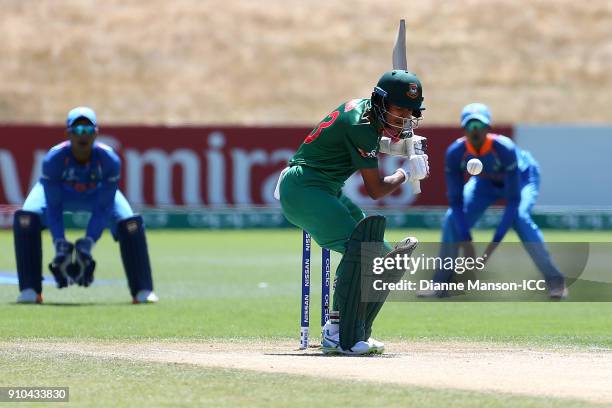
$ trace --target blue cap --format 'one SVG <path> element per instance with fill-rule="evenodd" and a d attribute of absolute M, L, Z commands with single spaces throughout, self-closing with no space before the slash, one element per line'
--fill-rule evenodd
<path fill-rule="evenodd" d="M 485 105 L 481 103 L 472 103 L 465 106 L 462 111 L 461 116 L 461 126 L 465 127 L 467 123 L 471 120 L 477 120 L 483 123 L 489 127 L 491 123 L 491 114 L 489 108 Z"/>
<path fill-rule="evenodd" d="M 83 106 L 79 106 L 69 111 L 66 122 L 68 127 L 72 127 L 75 121 L 80 118 L 84 118 L 90 121 L 92 125 L 97 126 L 97 120 L 95 112 L 91 108 Z"/>

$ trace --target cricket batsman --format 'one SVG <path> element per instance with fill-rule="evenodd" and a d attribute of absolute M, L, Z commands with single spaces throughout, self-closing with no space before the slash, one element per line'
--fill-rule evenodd
<path fill-rule="evenodd" d="M 98 134 L 96 114 L 90 107 L 76 107 L 67 114 L 66 133 L 67 140 L 51 148 L 44 158 L 42 166 L 42 175 L 27 197 L 22 209 L 15 212 L 13 225 L 16 260 L 20 294 L 17 299 L 17 303 L 42 303 L 42 255 L 41 230 L 48 227 L 52 236 L 56 253 L 49 267 L 59 289 L 74 284 L 86 287 L 93 283 L 96 263 L 93 257 L 93 249 L 105 228 L 109 227 L 114 238 L 118 241 L 130 292 L 134 303 L 155 303 L 158 299 L 154 292 L 148 250 L 142 216 L 135 215 L 126 199 L 118 189 L 121 161 L 111 147 L 95 141 Z M 66 240 L 63 219 L 64 211 L 88 211 L 91 216 L 84 236 L 73 243 Z"/>
<path fill-rule="evenodd" d="M 362 302 L 360 296 L 360 262 L 361 242 L 384 242 L 385 219 L 381 216 L 366 217 L 363 211 L 341 192 L 344 182 L 355 172 L 359 170 L 370 198 L 379 199 L 398 189 L 404 183 L 423 179 L 429 175 L 428 157 L 424 154 L 414 155 L 407 160 L 407 167 L 387 176 L 381 176 L 378 169 L 379 145 L 382 135 L 399 141 L 404 133 L 416 127 L 422 115 L 422 86 L 416 75 L 407 71 L 393 70 L 383 74 L 369 99 L 354 99 L 342 104 L 327 115 L 307 137 L 289 162 L 289 166 L 281 174 L 278 188 L 283 213 L 291 223 L 308 232 L 319 245 L 344 254 L 336 272 L 336 282 L 330 319 L 323 329 L 322 349 L 325 354 L 358 354 L 383 353 L 384 344 L 371 338 L 372 324 L 384 302 L 384 297 L 378 302 Z M 393 248 L 385 242 L 385 254 L 412 253 L 418 241 L 410 236 Z"/>
<path fill-rule="evenodd" d="M 443 222 L 442 237 L 441 258 L 456 257 L 459 247 L 463 248 L 465 256 L 475 256 L 470 230 L 489 206 L 501 199 L 505 199 L 506 203 L 502 218 L 483 257 L 487 259 L 503 239 L 510 227 L 513 227 L 530 256 L 546 280 L 550 298 L 557 299 L 565 298 L 567 294 L 564 277 L 553 263 L 546 247 L 542 233 L 531 217 L 531 211 L 537 199 L 540 181 L 539 165 L 530 153 L 517 147 L 512 140 L 504 136 L 490 133 L 491 114 L 487 106 L 481 103 L 471 103 L 464 107 L 461 114 L 461 125 L 466 135 L 458 139 L 446 149 L 445 168 L 448 198 L 450 207 Z M 469 181 L 464 185 L 464 176 L 468 161 L 473 158 L 478 158 L 484 167 L 481 173 L 470 177 Z M 439 269 L 434 276 L 434 282 L 449 282 L 452 278 L 453 271 L 449 269 Z M 436 293 L 438 297 L 446 293 Z"/>

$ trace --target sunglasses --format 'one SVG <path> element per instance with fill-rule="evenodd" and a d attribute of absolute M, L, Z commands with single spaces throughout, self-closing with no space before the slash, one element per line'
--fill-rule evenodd
<path fill-rule="evenodd" d="M 475 120 L 471 120 L 466 124 L 465 129 L 469 132 L 475 130 L 484 129 L 488 126 L 486 124 L 478 120 L 474 119 Z"/>
<path fill-rule="evenodd" d="M 95 126 L 91 125 L 74 125 L 76 126 L 69 127 L 68 130 L 69 133 L 79 136 L 86 135 L 93 135 L 96 133 L 97 129 Z"/>

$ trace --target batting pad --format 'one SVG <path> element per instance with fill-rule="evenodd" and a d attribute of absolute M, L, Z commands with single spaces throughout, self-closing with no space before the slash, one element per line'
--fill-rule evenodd
<path fill-rule="evenodd" d="M 118 223 L 117 232 L 120 248 L 122 260 L 127 278 L 130 291 L 133 298 L 141 290 L 153 290 L 152 275 L 143 221 L 142 216 L 138 215 L 123 220 Z"/>
<path fill-rule="evenodd" d="M 15 211 L 13 226 L 15 251 L 19 284 L 19 291 L 29 288 L 34 289 L 39 295 L 42 291 L 42 249 L 41 234 L 42 226 L 40 217 L 37 213 L 21 210 Z"/>
<path fill-rule="evenodd" d="M 349 350 L 356 342 L 364 340 L 365 330 L 366 304 L 361 301 L 361 264 L 363 255 L 362 250 L 362 243 L 369 242 L 383 242 L 386 223 L 384 216 L 370 216 L 360 221 L 353 231 L 346 245 L 346 251 L 338 267 L 336 289 L 335 293 L 336 301 L 340 315 L 340 345 L 345 350 Z"/>

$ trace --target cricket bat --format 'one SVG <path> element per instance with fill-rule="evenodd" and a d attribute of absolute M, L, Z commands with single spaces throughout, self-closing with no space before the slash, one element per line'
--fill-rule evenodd
<path fill-rule="evenodd" d="M 405 20 L 401 18 L 398 33 L 392 55 L 392 69 L 408 70 L 406 46 L 406 39 Z M 406 135 L 407 145 L 407 151 L 410 157 L 415 155 L 414 141 L 413 137 L 414 135 L 412 130 Z M 421 194 L 420 181 L 411 181 L 412 190 L 414 194 Z"/>

